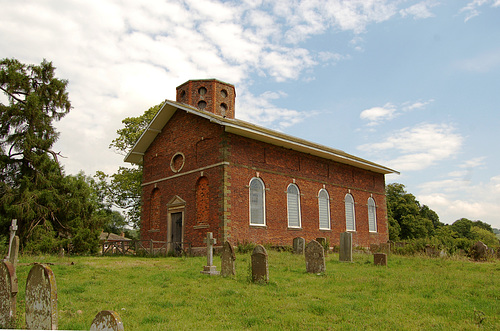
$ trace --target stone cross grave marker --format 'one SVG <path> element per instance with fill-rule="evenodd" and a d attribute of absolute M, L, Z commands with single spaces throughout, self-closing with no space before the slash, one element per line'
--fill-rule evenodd
<path fill-rule="evenodd" d="M 373 254 L 374 258 L 374 265 L 385 266 L 387 266 L 387 254 L 385 253 L 375 253 Z"/>
<path fill-rule="evenodd" d="M 343 232 L 345 233 L 340 233 L 340 245 L 339 260 L 345 262 L 352 262 L 352 233 L 348 232 Z"/>
<path fill-rule="evenodd" d="M 257 245 L 254 249 L 251 256 L 252 274 L 252 282 L 269 282 L 268 259 L 268 255 L 266 249 L 261 245 Z"/>
<path fill-rule="evenodd" d="M 0 328 L 5 329 L 15 328 L 16 306 L 16 297 L 18 290 L 18 283 L 16 275 L 15 269 L 9 261 L 5 260 L 1 261 L 0 268 Z"/>
<path fill-rule="evenodd" d="M 224 277 L 230 276 L 234 276 L 235 274 L 235 263 L 236 257 L 235 255 L 233 246 L 227 241 L 225 241 L 222 252 L 221 259 L 221 275 Z"/>
<path fill-rule="evenodd" d="M 58 326 L 57 297 L 57 288 L 54 274 L 50 268 L 41 264 L 35 264 L 29 272 L 26 284 L 25 299 L 25 305 L 26 323 L 27 329 L 34 330 L 57 330 Z"/>
<path fill-rule="evenodd" d="M 213 265 L 213 247 L 216 243 L 216 239 L 214 238 L 213 237 L 213 233 L 208 231 L 206 239 L 204 239 L 204 243 L 208 244 L 207 245 L 207 264 L 201 272 L 201 273 L 213 275 L 218 275 L 219 273 L 220 272 L 216 270 L 216 266 Z"/>
<path fill-rule="evenodd" d="M 326 269 L 325 263 L 324 248 L 317 240 L 313 240 L 307 244 L 305 249 L 305 253 L 306 269 L 308 273 L 323 273 Z"/>
<path fill-rule="evenodd" d="M 17 223 L 17 219 L 13 219 L 11 225 L 9 229 L 10 231 L 9 249 L 8 254 L 6 258 L 10 260 L 11 253 L 11 249 L 12 243 L 14 239 L 16 232 L 18 229 Z"/>
<path fill-rule="evenodd" d="M 10 252 L 9 254 L 10 256 L 9 260 L 13 266 L 14 267 L 14 271 L 17 267 L 18 258 L 19 250 L 19 238 L 18 236 L 14 236 L 14 237 L 9 248 Z"/>
<path fill-rule="evenodd" d="M 305 239 L 301 237 L 297 237 L 293 239 L 293 253 L 296 254 L 304 254 L 305 246 Z"/>
<path fill-rule="evenodd" d="M 124 331 L 124 327 L 122 321 L 120 317 L 115 311 L 105 310 L 98 313 L 91 324 L 90 331 Z"/>

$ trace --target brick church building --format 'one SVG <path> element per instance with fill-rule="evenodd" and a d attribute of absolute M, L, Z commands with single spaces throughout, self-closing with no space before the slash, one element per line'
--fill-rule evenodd
<path fill-rule="evenodd" d="M 203 242 L 207 232 L 212 232 L 219 244 L 227 240 L 234 245 L 245 242 L 279 245 L 291 245 L 294 237 L 303 237 L 308 241 L 320 237 L 328 238 L 330 245 L 338 245 L 341 232 L 349 231 L 353 233 L 353 245 L 365 247 L 388 240 L 388 231 L 384 176 L 395 171 L 383 166 L 337 150 L 239 120 L 235 118 L 235 86 L 214 79 L 189 81 L 177 87 L 176 101 L 165 101 L 161 109 L 126 157 L 124 161 L 143 165 L 143 201 L 141 225 L 141 239 L 170 242 L 171 250 L 174 244 L 191 245 L 194 249 L 206 246 Z"/>

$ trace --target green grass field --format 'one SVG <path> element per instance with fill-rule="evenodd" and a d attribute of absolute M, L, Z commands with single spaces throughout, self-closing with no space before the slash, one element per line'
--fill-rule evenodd
<path fill-rule="evenodd" d="M 304 258 L 290 253 L 269 251 L 269 284 L 253 284 L 248 281 L 249 275 L 250 254 L 237 254 L 237 276 L 232 279 L 200 274 L 207 259 L 202 257 L 178 258 L 95 257 L 20 257 L 17 273 L 19 284 L 17 319 L 17 328 L 24 328 L 24 297 L 26 278 L 33 262 L 50 263 L 56 279 L 58 291 L 59 329 L 88 330 L 95 315 L 102 310 L 114 310 L 121 316 L 126 330 L 199 330 L 218 329 L 236 330 L 243 329 L 268 330 L 309 329 L 322 330 L 392 329 L 401 330 L 468 330 L 475 329 L 500 330 L 500 261 L 476 263 L 463 259 L 435 259 L 420 257 L 389 256 L 387 267 L 373 266 L 373 256 L 366 254 L 354 255 L 354 263 L 340 263 L 337 254 L 329 254 L 326 260 L 326 272 L 320 275 L 306 274 Z M 220 258 L 215 256 L 214 261 L 220 271 Z"/>

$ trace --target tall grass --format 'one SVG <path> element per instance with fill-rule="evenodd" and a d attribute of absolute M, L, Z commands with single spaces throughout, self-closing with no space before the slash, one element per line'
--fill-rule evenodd
<path fill-rule="evenodd" d="M 95 257 L 21 257 L 17 273 L 19 281 L 17 327 L 24 328 L 24 294 L 26 278 L 32 262 L 54 263 L 51 267 L 57 280 L 60 329 L 89 329 L 91 321 L 100 310 L 115 310 L 121 317 L 127 330 L 147 330 L 264 329 L 268 330 L 301 329 L 406 329 L 411 330 L 443 329 L 468 330 L 480 327 L 486 330 L 500 330 L 500 262 L 474 263 L 464 259 L 435 259 L 420 257 L 389 256 L 387 267 L 373 266 L 373 256 L 366 254 L 355 255 L 353 263 L 341 263 L 337 254 L 329 254 L 326 260 L 326 272 L 318 275 L 306 273 L 304 258 L 287 252 L 268 251 L 270 280 L 269 284 L 254 284 L 248 281 L 250 254 L 237 254 L 237 274 L 233 279 L 205 275 L 200 273 L 207 260 L 203 257 L 175 258 Z M 220 260 L 216 256 L 215 262 L 220 271 Z"/>

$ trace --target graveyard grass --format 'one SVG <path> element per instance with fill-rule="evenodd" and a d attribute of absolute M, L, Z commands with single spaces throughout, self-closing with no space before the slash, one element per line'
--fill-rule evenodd
<path fill-rule="evenodd" d="M 94 317 L 100 310 L 114 310 L 121 316 L 126 330 L 151 330 L 264 329 L 268 330 L 301 329 L 404 329 L 413 330 L 442 329 L 465 330 L 477 329 L 500 330 L 500 261 L 476 263 L 463 258 L 449 259 L 389 255 L 387 267 L 375 266 L 371 254 L 354 254 L 354 263 L 339 262 L 339 254 L 328 254 L 326 258 L 326 272 L 319 274 L 306 274 L 304 257 L 286 252 L 269 251 L 269 284 L 254 284 L 249 281 L 250 254 L 236 254 L 236 276 L 232 278 L 200 274 L 207 257 L 173 258 L 103 257 L 69 257 L 59 258 L 54 256 L 20 257 L 17 273 L 19 284 L 17 312 L 17 328 L 25 328 L 24 303 L 26 278 L 33 262 L 48 263 L 55 275 L 58 292 L 59 329 L 88 330 Z M 214 263 L 220 271 L 220 257 L 214 256 Z"/>

